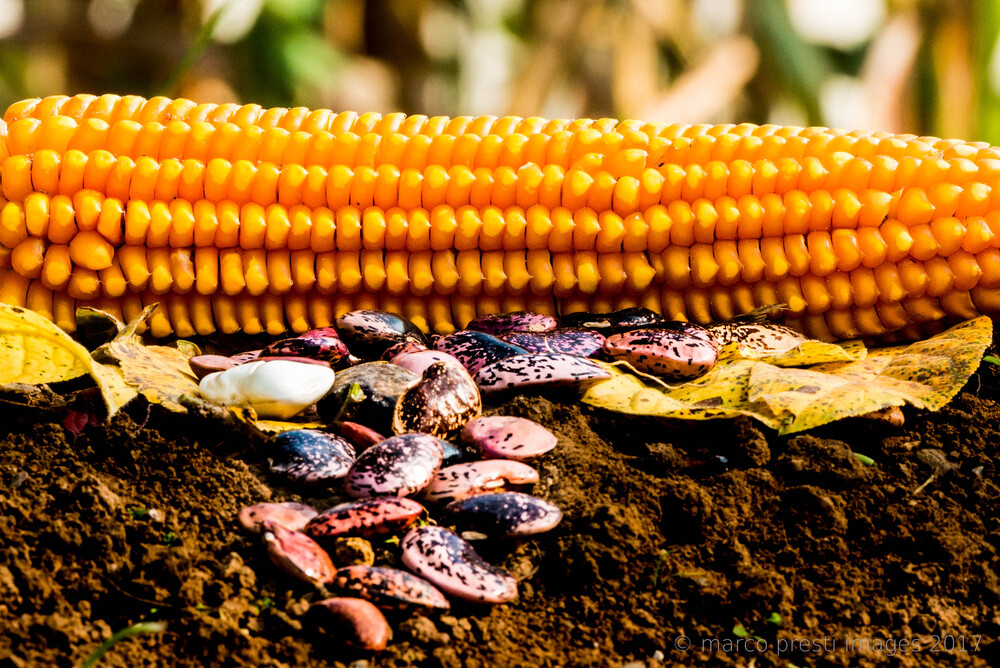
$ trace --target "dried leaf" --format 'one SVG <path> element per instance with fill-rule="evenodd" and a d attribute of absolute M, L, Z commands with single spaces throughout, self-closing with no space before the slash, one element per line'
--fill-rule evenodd
<path fill-rule="evenodd" d="M 14 383 L 37 384 L 68 380 L 84 374 L 91 374 L 100 389 L 110 416 L 136 395 L 124 385 L 114 369 L 107 368 L 94 360 L 86 349 L 48 319 L 25 308 L 0 304 L 0 384 Z"/>
<path fill-rule="evenodd" d="M 992 338 L 992 321 L 984 316 L 966 322 L 932 338 L 912 344 L 868 351 L 858 341 L 836 345 L 810 341 L 769 361 L 744 359 L 736 348 L 727 346 L 716 367 L 700 379 L 673 387 L 655 379 L 644 379 L 621 371 L 621 365 L 607 365 L 614 377 L 592 384 L 583 395 L 583 402 L 625 413 L 689 419 L 705 419 L 749 415 L 784 434 L 800 431 L 840 419 L 907 403 L 930 410 L 940 409 L 959 391 L 977 367 Z M 787 368 L 810 363 L 810 368 Z"/>
<path fill-rule="evenodd" d="M 114 316 L 106 312 L 90 307 L 77 307 L 76 312 L 76 337 L 89 351 L 112 340 L 124 328 L 124 324 Z"/>
<path fill-rule="evenodd" d="M 202 354 L 200 347 L 196 344 L 190 341 L 179 339 L 175 342 L 176 349 L 181 352 L 184 356 L 188 358 L 200 355 Z"/>
<path fill-rule="evenodd" d="M 154 345 L 146 346 L 135 331 L 155 311 L 155 304 L 146 308 L 136 319 L 131 322 L 109 343 L 98 351 L 118 361 L 125 383 L 137 388 L 151 403 L 159 404 L 172 411 L 186 413 L 186 409 L 178 400 L 184 394 L 198 396 L 198 381 L 190 369 L 187 356 L 176 348 Z"/>

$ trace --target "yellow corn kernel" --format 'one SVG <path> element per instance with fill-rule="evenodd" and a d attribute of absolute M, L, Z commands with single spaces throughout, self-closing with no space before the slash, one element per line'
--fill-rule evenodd
<path fill-rule="evenodd" d="M 53 244 L 46 249 L 42 266 L 39 276 L 42 284 L 50 290 L 64 290 L 68 284 L 73 271 L 73 265 L 69 248 L 64 245 Z"/>
<path fill-rule="evenodd" d="M 38 278 L 41 274 L 46 250 L 46 243 L 41 239 L 35 236 L 26 238 L 13 248 L 11 259 L 12 268 L 21 275 L 30 279 Z"/>
<path fill-rule="evenodd" d="M 69 255 L 74 264 L 96 271 L 111 267 L 114 259 L 114 249 L 110 243 L 96 231 L 86 231 L 79 233 L 72 237 L 68 247 Z"/>
<path fill-rule="evenodd" d="M 101 296 L 101 290 L 99 276 L 95 271 L 81 267 L 75 267 L 70 278 L 67 288 L 68 294 L 76 299 L 93 299 Z"/>
<path fill-rule="evenodd" d="M 12 248 L 16 246 L 28 236 L 28 232 L 26 224 L 24 207 L 20 204 L 15 202 L 6 202 L 0 210 L 0 244 L 8 248 Z"/>
<path fill-rule="evenodd" d="M 128 282 L 120 264 L 120 256 L 116 255 L 113 264 L 109 267 L 98 272 L 98 276 L 102 287 L 102 292 L 106 297 L 113 298 L 118 298 L 125 294 L 129 287 Z"/>

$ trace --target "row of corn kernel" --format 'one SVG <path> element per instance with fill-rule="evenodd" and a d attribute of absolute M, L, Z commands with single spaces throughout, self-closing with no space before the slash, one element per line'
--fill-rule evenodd
<path fill-rule="evenodd" d="M 201 278 L 219 273 L 233 278 L 222 285 L 231 287 L 240 275 L 239 288 L 226 288 L 229 294 L 244 288 L 261 292 L 268 286 L 250 276 L 269 276 L 274 290 L 307 289 L 317 268 L 338 267 L 331 275 L 358 275 L 356 280 L 340 283 L 340 290 L 353 291 L 360 285 L 362 269 L 368 272 L 363 281 L 370 285 L 387 281 L 391 292 L 402 292 L 410 281 L 422 284 L 429 281 L 432 260 L 438 284 L 461 284 L 463 293 L 476 294 L 480 274 L 486 276 L 486 290 L 519 290 L 530 284 L 532 291 L 543 292 L 549 289 L 613 292 L 625 285 L 631 291 L 641 291 L 657 276 L 673 288 L 700 287 L 813 275 L 819 278 L 860 269 L 879 270 L 900 265 L 946 267 L 963 284 L 976 281 L 981 266 L 993 267 L 998 251 L 996 246 L 967 244 L 972 235 L 956 235 L 948 248 L 934 240 L 929 253 L 918 243 L 923 237 L 902 246 L 898 236 L 890 236 L 888 244 L 875 228 L 860 231 L 840 230 L 772 238 L 666 246 L 661 252 L 621 251 L 621 243 L 608 251 L 587 250 L 553 251 L 547 249 L 477 250 L 385 250 L 378 248 L 316 252 L 308 248 L 294 250 L 277 243 L 272 249 L 200 246 L 194 248 L 144 244 L 141 235 L 115 250 L 97 231 L 80 232 L 69 244 L 48 243 L 40 237 L 22 235 L 12 248 L 0 241 L 8 262 L 21 274 L 33 279 L 43 274 L 51 287 L 67 285 L 71 277 L 90 285 L 99 272 L 105 285 L 120 285 L 114 278 L 126 274 L 131 285 L 144 285 L 150 276 L 161 276 L 158 291 L 165 291 L 177 279 L 189 290 L 198 275 L 207 294 L 215 289 L 218 279 Z M 337 289 L 322 283 L 321 289 Z"/>
<path fill-rule="evenodd" d="M 71 118 L 58 116 L 40 120 L 20 120 L 8 127 L 5 156 L 30 156 L 42 151 L 91 153 L 102 149 L 116 158 L 147 159 L 155 161 L 194 159 L 204 163 L 213 159 L 274 165 L 372 167 L 425 170 L 429 166 L 519 169 L 528 165 L 608 171 L 613 177 L 639 177 L 644 169 L 670 166 L 687 169 L 689 181 L 708 180 L 708 189 L 720 190 L 730 179 L 737 190 L 757 178 L 759 193 L 797 189 L 848 187 L 856 192 L 870 187 L 891 191 L 906 183 L 929 188 L 943 182 L 962 184 L 976 180 L 991 182 L 999 175 L 996 159 L 943 158 L 934 153 L 923 159 L 914 156 L 860 155 L 823 146 L 809 152 L 734 150 L 723 155 L 694 155 L 684 144 L 660 138 L 643 144 L 642 135 L 607 147 L 608 135 L 594 134 L 591 144 L 582 140 L 591 134 L 486 136 L 466 135 L 410 138 L 403 135 L 308 134 L 255 128 L 245 130 L 234 125 L 189 127 L 179 122 L 166 126 L 125 121 L 109 127 L 101 121 L 89 121 L 80 126 Z M 735 138 L 745 143 L 758 138 Z"/>
<path fill-rule="evenodd" d="M 600 158 L 612 174 L 637 176 L 637 170 L 666 163 L 717 169 L 719 165 L 754 162 L 779 163 L 783 174 L 800 162 L 827 163 L 807 165 L 806 172 L 846 172 L 841 178 L 849 186 L 853 180 L 895 171 L 903 161 L 902 172 L 916 171 L 917 183 L 932 184 L 943 178 L 960 183 L 974 178 L 979 170 L 988 168 L 988 162 L 957 156 L 945 160 L 940 153 L 919 152 L 927 159 L 909 155 L 859 154 L 845 151 L 863 146 L 831 146 L 823 134 L 793 142 L 773 135 L 763 139 L 733 135 L 707 136 L 701 141 L 674 140 L 632 132 L 626 135 L 588 131 L 578 133 L 490 135 L 421 135 L 288 132 L 282 129 L 243 128 L 233 124 L 140 123 L 129 120 L 109 124 L 97 119 L 76 120 L 63 116 L 13 121 L 7 130 L 8 155 L 30 155 L 40 150 L 77 151 L 107 150 L 117 157 L 168 159 L 195 159 L 205 162 L 213 158 L 302 165 L 393 166 L 423 169 L 430 165 L 485 167 L 508 166 L 518 168 L 529 163 L 561 166 L 566 169 L 579 162 Z"/>
<path fill-rule="evenodd" d="M 284 295 L 232 296 L 219 293 L 213 295 L 142 292 L 129 292 L 118 298 L 75 298 L 63 291 L 54 291 L 35 281 L 10 271 L 0 274 L 0 302 L 29 308 L 49 318 L 68 331 L 74 331 L 76 306 L 89 306 L 98 308 L 127 321 L 136 318 L 147 305 L 157 303 L 161 306 L 148 323 L 154 336 L 209 334 L 217 329 L 225 333 L 268 334 L 278 335 L 288 330 L 299 332 L 332 324 L 337 315 L 360 308 L 378 308 L 404 314 L 426 332 L 434 322 L 439 333 L 454 331 L 457 321 L 462 326 L 475 317 L 497 312 L 524 310 L 555 314 L 552 297 L 503 295 L 478 298 L 434 295 L 422 297 L 370 293 L 323 295 L 316 293 L 292 292 Z"/>
<path fill-rule="evenodd" d="M 585 257 L 644 257 L 648 251 L 651 262 L 673 287 L 704 287 L 719 282 L 723 284 L 810 274 L 822 277 L 837 271 L 850 271 L 860 266 L 873 268 L 907 259 L 946 262 L 958 267 L 974 267 L 985 251 L 994 251 L 1000 244 L 984 218 L 970 219 L 968 228 L 954 218 L 908 229 L 891 220 L 879 228 L 843 229 L 773 237 L 698 242 L 672 234 L 656 245 L 660 252 L 634 244 L 639 250 L 620 251 L 634 246 L 625 238 L 606 234 L 612 228 L 597 226 L 592 238 L 584 226 L 572 228 L 573 236 L 559 243 L 550 235 L 541 239 L 552 243 L 523 243 L 527 235 L 494 238 L 495 244 L 478 237 L 458 251 L 459 262 L 479 262 L 481 252 L 485 258 L 506 248 L 516 252 L 531 244 L 527 258 L 568 256 Z M 0 216 L 0 246 L 7 248 L 18 271 L 30 278 L 42 271 L 43 260 L 52 258 L 59 277 L 70 274 L 70 260 L 78 270 L 105 271 L 115 263 L 116 252 L 99 228 L 62 236 L 49 235 L 50 244 L 34 234 L 45 230 L 12 229 L 4 223 L 13 217 L 6 214 L 16 205 L 8 202 Z M 304 234 L 294 244 L 288 235 L 267 236 L 274 227 L 262 226 L 251 244 L 249 227 L 233 228 L 226 242 L 195 246 L 202 255 L 236 249 L 238 240 L 248 258 L 253 252 L 289 257 L 299 254 L 312 259 L 315 247 L 330 248 L 336 244 L 308 244 L 309 237 Z M 338 236 L 339 244 L 354 250 L 339 250 L 340 254 L 363 252 L 369 257 L 405 257 L 410 245 L 414 254 L 424 251 L 450 251 L 454 237 L 439 238 L 447 232 L 428 216 L 425 244 L 386 243 L 383 235 L 371 243 L 359 243 L 359 238 L 371 239 L 371 235 L 355 234 L 350 245 Z M 187 245 L 171 244 L 173 230 L 162 225 L 154 236 L 149 225 L 139 234 L 126 215 L 126 232 L 113 240 L 126 245 L 118 251 L 132 257 L 139 247 L 151 257 L 177 257 L 167 252 L 176 249 L 189 254 Z M 626 258 L 632 282 L 643 282 L 641 265 Z M 199 238 L 189 233 L 179 240 L 187 244 Z M 993 224 L 1000 224 L 1000 214 L 992 215 Z M 530 274 L 541 274 L 537 264 Z"/>
<path fill-rule="evenodd" d="M 557 297 L 575 291 L 594 293 L 641 292 L 660 275 L 643 252 L 620 253 L 525 251 L 385 251 L 379 250 L 314 252 L 310 250 L 288 250 L 146 247 L 138 244 L 119 247 L 109 265 L 97 270 L 79 264 L 74 257 L 72 245 L 50 244 L 30 236 L 12 249 L 0 245 L 2 265 L 30 279 L 39 278 L 49 289 L 67 289 L 77 298 L 95 298 L 99 285 L 106 296 L 117 297 L 129 289 L 139 291 L 149 287 L 154 293 L 192 291 L 210 295 L 220 289 L 226 294 L 262 294 L 266 291 L 278 294 L 293 290 L 352 294 L 364 289 L 398 294 L 441 294 L 488 295 L 555 292 Z"/>
<path fill-rule="evenodd" d="M 745 214 L 727 197 L 714 204 L 697 200 L 693 207 L 681 201 L 622 217 L 608 210 L 600 214 L 588 208 L 551 210 L 538 205 L 525 209 L 438 205 L 432 211 L 346 207 L 336 210 L 295 206 L 219 203 L 181 200 L 145 202 L 131 199 L 123 209 L 121 200 L 82 190 L 75 198 L 32 193 L 23 204 L 8 201 L 0 210 L 0 243 L 11 249 L 30 236 L 78 248 L 77 263 L 97 271 L 109 265 L 113 247 L 123 243 L 153 248 L 203 246 L 327 251 L 332 250 L 492 250 L 547 249 L 558 253 L 574 250 L 662 252 L 669 247 L 690 249 L 700 244 L 714 245 L 717 262 L 739 253 L 742 265 L 813 264 L 812 270 L 822 272 L 824 267 L 853 268 L 858 262 L 872 267 L 886 259 L 894 261 L 910 256 L 921 261 L 963 250 L 972 253 L 1000 245 L 1000 210 L 981 216 L 939 218 L 909 227 L 893 217 L 883 220 L 881 213 L 890 211 L 891 202 L 879 201 L 860 211 L 857 230 L 845 226 L 842 219 L 814 217 L 797 204 L 806 200 L 788 195 L 789 208 L 766 196 L 758 207 L 743 200 Z"/>
<path fill-rule="evenodd" d="M 525 134 L 592 129 L 605 133 L 639 131 L 655 134 L 666 131 L 678 136 L 694 137 L 704 134 L 798 134 L 818 130 L 788 126 L 722 125 L 695 125 L 648 123 L 633 120 L 621 122 L 611 119 L 545 120 L 537 117 L 521 118 L 512 116 L 500 118 L 492 116 L 450 118 L 441 116 L 430 118 L 420 115 L 343 112 L 337 113 L 324 109 L 310 110 L 303 107 L 265 109 L 255 104 L 198 104 L 188 100 L 159 97 L 145 99 L 138 96 L 95 95 L 82 94 L 74 96 L 51 96 L 46 98 L 24 100 L 8 107 L 4 118 L 8 123 L 23 118 L 44 118 L 61 114 L 77 119 L 96 118 L 110 122 L 129 119 L 142 123 L 180 121 L 188 122 L 233 123 L 241 126 L 278 127 L 291 131 L 366 132 L 416 134 L 509 134 L 517 132 Z"/>
<path fill-rule="evenodd" d="M 995 312 L 1000 305 L 996 289 L 979 286 L 967 291 L 953 291 L 939 298 L 928 295 L 914 296 L 892 301 L 881 301 L 864 306 L 852 305 L 832 307 L 822 313 L 815 313 L 808 310 L 800 287 L 793 278 L 775 283 L 764 281 L 753 285 L 739 284 L 734 286 L 679 290 L 664 289 L 661 296 L 661 312 L 671 318 L 705 323 L 727 319 L 759 307 L 775 304 L 787 304 L 786 323 L 812 336 L 825 340 L 849 339 L 859 336 L 876 336 L 902 328 L 914 323 L 928 323 L 947 318 L 966 319 L 984 312 Z"/>
<path fill-rule="evenodd" d="M 242 127 L 281 128 L 290 132 L 294 131 L 390 135 L 396 133 L 406 136 L 425 135 L 430 136 L 471 134 L 480 136 L 521 134 L 526 136 L 564 132 L 603 135 L 641 133 L 651 137 L 661 137 L 678 143 L 693 142 L 713 143 L 724 140 L 737 141 L 743 137 L 766 138 L 820 138 L 821 142 L 816 154 L 845 149 L 864 157 L 881 154 L 896 158 L 940 155 L 947 159 L 953 157 L 997 157 L 997 150 L 983 142 L 971 142 L 877 132 L 867 132 L 771 125 L 697 125 L 650 123 L 605 119 L 547 120 L 535 117 L 443 117 L 407 116 L 400 113 L 386 114 L 345 112 L 337 114 L 329 110 L 289 109 L 264 109 L 258 105 L 199 105 L 183 99 L 125 97 L 80 95 L 71 97 L 55 96 L 39 100 L 26 100 L 9 107 L 4 118 L 9 124 L 23 118 L 43 119 L 59 115 L 77 119 L 95 118 L 108 123 L 131 119 L 143 125 L 155 122 L 165 125 L 176 120 L 190 124 L 206 122 L 216 125 L 230 123 Z"/>
<path fill-rule="evenodd" d="M 586 208 L 598 213 L 610 211 L 623 218 L 659 206 L 669 206 L 676 218 L 696 219 L 701 227 L 720 227 L 719 239 L 747 227 L 747 234 L 771 235 L 799 231 L 878 225 L 889 215 L 912 227 L 940 218 L 981 216 L 1000 207 L 1000 189 L 975 181 L 964 186 L 942 183 L 928 190 L 913 185 L 893 194 L 880 190 L 818 189 L 809 193 L 799 190 L 765 194 L 719 195 L 714 199 L 697 196 L 718 194 L 714 192 L 686 192 L 682 181 L 668 182 L 658 171 L 646 170 L 649 179 L 615 178 L 601 172 L 596 179 L 581 171 L 564 174 L 559 170 L 475 170 L 431 168 L 427 171 L 338 167 L 328 173 L 321 168 L 261 166 L 212 159 L 207 167 L 197 162 L 156 164 L 149 159 L 118 170 L 121 161 L 113 160 L 89 172 L 86 165 L 59 170 L 60 156 L 43 152 L 34 158 L 12 156 L 3 162 L 0 184 L 5 199 L 15 203 L 34 198 L 42 215 L 50 211 L 48 193 L 58 193 L 58 212 L 67 220 L 80 205 L 97 211 L 102 197 L 143 203 L 181 199 L 190 202 L 253 204 L 262 207 L 276 203 L 288 208 L 301 204 L 311 208 L 405 209 L 473 206 L 566 208 L 572 210 Z M 54 158 L 48 170 L 42 158 Z M 67 178 L 74 168 L 80 178 Z"/>
<path fill-rule="evenodd" d="M 915 255 L 902 250 L 896 245 L 879 244 L 861 245 L 849 234 L 831 236 L 826 233 L 816 232 L 809 235 L 796 235 L 780 238 L 708 244 L 696 243 L 690 247 L 670 246 L 660 253 L 648 253 L 651 263 L 670 285 L 680 288 L 688 286 L 704 287 L 717 283 L 728 285 L 740 280 L 750 283 L 762 279 L 775 280 L 786 275 L 799 276 L 810 274 L 821 277 L 862 268 L 869 269 L 906 261 L 921 263 L 943 263 L 955 267 L 955 274 L 968 275 L 968 269 L 989 261 L 997 251 L 996 247 L 983 248 L 974 253 L 959 247 L 946 255 Z"/>
<path fill-rule="evenodd" d="M 1000 213 L 959 217 L 916 218 L 905 204 L 914 200 L 906 190 L 898 206 L 892 197 L 863 194 L 864 204 L 845 190 L 842 202 L 854 215 L 843 214 L 836 197 L 807 197 L 795 190 L 784 198 L 745 196 L 739 200 L 724 197 L 714 203 L 697 199 L 693 206 L 679 199 L 668 206 L 659 205 L 623 217 L 614 212 L 581 207 L 572 212 L 564 207 L 486 207 L 438 205 L 433 210 L 343 206 L 334 211 L 324 207 L 243 204 L 184 199 L 143 201 L 106 197 L 93 190 L 78 191 L 73 197 L 32 192 L 22 202 L 0 202 L 0 243 L 11 248 L 27 236 L 45 237 L 54 243 L 69 243 L 83 232 L 97 232 L 88 236 L 88 247 L 99 245 L 98 234 L 111 245 L 143 243 L 151 247 L 202 245 L 328 250 L 370 248 L 402 249 L 542 248 L 611 251 L 619 249 L 660 251 L 668 245 L 689 247 L 697 243 L 751 239 L 774 239 L 804 234 L 858 240 L 854 245 L 885 241 L 921 259 L 963 248 L 973 253 L 996 242 Z M 107 263 L 106 248 L 91 261 Z M 906 216 L 908 221 L 888 217 L 890 213 Z"/>
<path fill-rule="evenodd" d="M 866 306 L 833 307 L 823 313 L 809 313 L 793 281 L 734 286 L 729 288 L 651 291 L 635 296 L 573 295 L 566 298 L 505 296 L 467 297 L 462 295 L 417 297 L 364 292 L 353 295 L 325 295 L 295 291 L 284 295 L 241 296 L 130 292 L 117 299 L 77 299 L 62 291 L 54 291 L 11 271 L 0 276 L 0 302 L 28 307 L 48 317 L 71 332 L 75 325 L 75 306 L 90 305 L 127 320 L 135 318 L 147 304 L 160 303 L 160 311 L 149 321 L 154 336 L 208 334 L 214 331 L 281 334 L 286 328 L 296 332 L 330 324 L 338 314 L 357 308 L 382 308 L 405 314 L 425 329 L 433 321 L 439 333 L 449 333 L 478 315 L 513 310 L 530 310 L 551 314 L 584 310 L 601 312 L 634 305 L 650 306 L 673 318 L 709 322 L 782 301 L 794 307 L 787 321 L 813 336 L 827 340 L 879 335 L 916 323 L 936 322 L 946 317 L 966 318 L 1000 308 L 996 289 L 980 286 L 969 291 L 953 291 L 942 297 L 920 296 Z"/>
<path fill-rule="evenodd" d="M 645 135 L 635 134 L 610 142 L 608 134 L 589 142 L 590 134 L 574 135 L 570 133 L 498 136 L 459 135 L 419 136 L 365 134 L 288 132 L 280 129 L 242 128 L 232 124 L 215 126 L 204 123 L 191 126 L 176 121 L 166 125 L 123 121 L 110 125 L 98 120 L 86 120 L 80 123 L 68 117 L 58 116 L 42 120 L 28 119 L 16 121 L 7 128 L 7 155 L 31 155 L 41 150 L 53 150 L 57 152 L 106 150 L 116 157 L 167 159 L 194 159 L 206 162 L 212 158 L 283 164 L 369 166 L 393 165 L 401 168 L 424 168 L 430 165 L 489 167 L 507 166 L 518 168 L 528 163 L 559 165 L 566 168 L 588 155 L 608 156 L 628 170 L 649 166 L 648 150 L 665 151 L 668 139 L 650 141 Z"/>
<path fill-rule="evenodd" d="M 614 212 L 581 207 L 573 211 L 564 207 L 486 207 L 438 205 L 430 210 L 344 206 L 334 210 L 324 207 L 242 204 L 227 199 L 216 204 L 205 200 L 123 200 L 85 189 L 73 196 L 30 193 L 24 202 L 0 202 L 0 244 L 12 247 L 28 236 L 44 237 L 52 242 L 66 244 L 87 232 L 88 247 L 100 245 L 99 236 L 113 247 L 123 243 L 173 247 L 198 246 L 332 250 L 384 249 L 389 250 L 548 249 L 558 252 L 576 250 L 660 252 L 669 245 L 689 247 L 697 243 L 788 238 L 797 235 L 821 235 L 864 248 L 895 243 L 905 252 L 915 245 L 921 254 L 948 254 L 960 247 L 973 252 L 994 244 L 1000 231 L 1000 215 L 940 218 L 910 227 L 894 218 L 886 218 L 894 200 L 872 197 L 859 207 L 853 220 L 838 216 L 836 207 L 824 214 L 807 199 L 790 192 L 783 201 L 775 195 L 758 200 L 749 195 L 737 201 L 725 197 L 713 204 L 706 200 L 659 205 L 623 217 Z M 106 263 L 107 249 L 93 256 L 91 263 Z"/>
<path fill-rule="evenodd" d="M 672 246 L 656 257 L 639 252 L 620 253 L 524 251 L 396 252 L 371 251 L 314 253 L 310 251 L 164 248 L 120 247 L 112 266 L 98 272 L 74 265 L 66 245 L 36 245 L 40 240 L 28 238 L 11 252 L 7 264 L 25 278 L 39 278 L 47 289 L 65 289 L 73 298 L 117 297 L 131 291 L 165 292 L 240 295 L 282 294 L 292 291 L 351 294 L 382 291 L 388 294 L 488 296 L 532 294 L 562 298 L 572 295 L 639 295 L 652 285 L 664 284 L 668 290 L 706 289 L 721 285 L 776 283 L 793 290 L 803 307 L 816 314 L 831 308 L 868 307 L 881 300 L 891 302 L 907 297 L 942 297 L 953 291 L 966 291 L 982 284 L 1000 286 L 1000 249 L 987 249 L 975 255 L 959 250 L 947 258 L 935 257 L 923 262 L 908 260 L 842 268 L 832 264 L 819 273 L 806 264 L 799 267 L 771 262 L 750 267 L 740 262 L 738 254 L 720 264 L 709 245 L 697 245 L 690 250 Z M 24 247 L 36 247 L 30 255 Z"/>
<path fill-rule="evenodd" d="M 79 126 L 74 119 L 58 116 L 42 120 L 28 119 L 16 122 L 8 129 L 7 150 L 10 155 L 30 155 L 40 150 L 79 150 L 86 152 L 103 148 L 116 157 L 207 160 L 214 158 L 303 165 L 392 166 L 422 169 L 429 165 L 518 168 L 528 163 L 562 166 L 565 170 L 578 163 L 592 164 L 596 158 L 612 174 L 637 176 L 638 169 L 674 164 L 717 172 L 720 166 L 763 163 L 763 172 L 776 171 L 779 184 L 797 176 L 797 164 L 816 182 L 826 178 L 860 190 L 868 179 L 891 183 L 892 175 L 898 172 L 918 185 L 929 186 L 942 181 L 960 183 L 996 175 L 995 154 L 987 158 L 945 157 L 939 152 L 917 151 L 926 157 L 858 153 L 859 146 L 836 147 L 818 141 L 820 135 L 801 142 L 794 151 L 782 137 L 770 137 L 774 150 L 759 138 L 724 135 L 720 138 L 707 137 L 706 151 L 694 151 L 699 145 L 636 134 L 625 136 L 592 132 L 508 136 L 442 135 L 437 137 L 394 135 L 317 134 L 202 124 L 192 127 L 176 122 L 166 126 L 123 121 L 112 126 L 92 119 Z"/>
<path fill-rule="evenodd" d="M 379 167 L 307 167 L 294 163 L 235 161 L 214 158 L 207 161 L 118 157 L 106 150 L 58 152 L 45 149 L 30 155 L 14 155 L 3 160 L 0 174 L 4 198 L 20 202 L 33 192 L 72 196 L 84 188 L 122 199 L 175 199 L 273 203 L 337 207 L 353 202 L 360 206 L 432 207 L 445 202 L 455 207 L 465 204 L 509 206 L 588 206 L 597 210 L 613 209 L 621 215 L 678 200 L 693 202 L 699 199 L 784 197 L 799 190 L 807 197 L 834 198 L 831 205 L 846 209 L 840 215 L 851 216 L 862 193 L 881 192 L 883 197 L 903 187 L 920 194 L 910 197 L 915 214 L 972 210 L 989 200 L 991 189 L 984 182 L 940 183 L 928 189 L 906 185 L 902 173 L 887 173 L 884 179 L 851 179 L 849 184 L 830 171 L 788 169 L 783 173 L 772 163 L 716 163 L 707 170 L 696 164 L 685 168 L 671 164 L 658 169 L 639 167 L 634 174 L 620 175 L 622 165 L 605 165 L 600 161 L 567 171 L 556 165 L 540 167 L 532 162 L 518 169 L 435 165 L 420 169 L 383 165 Z M 982 175 L 997 183 L 1000 173 Z"/>

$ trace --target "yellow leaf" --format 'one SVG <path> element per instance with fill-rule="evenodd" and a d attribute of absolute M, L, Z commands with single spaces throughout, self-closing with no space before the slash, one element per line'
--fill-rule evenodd
<path fill-rule="evenodd" d="M 314 422 L 293 422 L 273 420 L 258 420 L 253 424 L 261 431 L 265 433 L 279 433 L 285 431 L 301 429 L 324 429 L 328 426 L 324 423 Z"/>
<path fill-rule="evenodd" d="M 0 304 L 0 383 L 14 383 L 39 384 L 68 380 L 88 373 L 93 376 L 107 405 L 109 417 L 115 414 L 119 408 L 136 396 L 120 380 L 113 369 L 107 368 L 94 360 L 88 351 L 52 322 L 41 315 L 20 307 Z"/>
<path fill-rule="evenodd" d="M 619 412 L 687 419 L 704 419 L 749 415 L 782 433 L 797 432 L 847 417 L 907 403 L 930 410 L 940 409 L 959 391 L 977 367 L 992 338 L 992 321 L 985 316 L 965 322 L 933 338 L 906 346 L 867 350 L 858 341 L 836 345 L 807 340 L 793 350 L 766 361 L 743 358 L 736 346 L 726 346 L 716 367 L 703 377 L 681 385 L 669 385 L 661 381 L 622 372 L 621 365 L 606 365 L 614 377 L 591 384 L 582 395 L 584 402 Z M 810 368 L 787 368 L 811 363 Z"/>
<path fill-rule="evenodd" d="M 119 363 L 125 382 L 135 387 L 152 403 L 159 404 L 172 411 L 183 412 L 187 410 L 178 400 L 183 395 L 199 396 L 197 379 L 191 371 L 187 356 L 175 348 L 155 345 L 146 346 L 135 331 L 156 309 L 156 304 L 146 307 L 143 313 L 130 323 L 109 343 L 102 347 L 103 354 L 109 355 Z"/>

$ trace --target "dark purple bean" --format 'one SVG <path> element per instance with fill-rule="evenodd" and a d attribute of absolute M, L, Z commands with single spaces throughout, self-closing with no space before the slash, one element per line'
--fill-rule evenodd
<path fill-rule="evenodd" d="M 463 531 L 469 530 L 493 537 L 505 537 L 533 535 L 551 530 L 561 521 L 563 514 L 559 508 L 548 502 L 530 495 L 516 492 L 495 493 L 481 494 L 449 503 L 444 509 L 444 516 Z"/>
<path fill-rule="evenodd" d="M 506 332 L 517 331 L 537 332 L 551 330 L 557 326 L 557 320 L 551 316 L 530 312 L 521 311 L 509 313 L 487 315 L 472 320 L 465 329 L 480 331 L 495 335 Z"/>
<path fill-rule="evenodd" d="M 337 435 L 313 429 L 283 431 L 272 439 L 271 448 L 272 452 L 269 458 L 271 471 L 285 476 L 294 481 L 304 483 L 320 483 L 338 480 L 346 476 L 355 459 L 354 447 L 345 439 Z"/>
<path fill-rule="evenodd" d="M 427 485 L 440 467 L 443 459 L 443 450 L 440 439 L 427 434 L 404 434 L 392 437 L 368 449 L 359 456 L 347 475 L 344 488 L 347 494 L 356 498 L 386 495 L 391 496 L 405 496 L 415 493 Z"/>
<path fill-rule="evenodd" d="M 563 353 L 583 357 L 593 357 L 599 354 L 606 338 L 601 332 L 579 328 L 559 328 L 543 332 L 510 332 L 499 335 L 499 338 L 533 353 Z"/>
<path fill-rule="evenodd" d="M 357 310 L 338 316 L 335 325 L 340 337 L 347 345 L 352 354 L 369 359 L 378 359 L 389 346 L 407 340 L 411 340 L 426 344 L 425 336 L 414 324 L 402 316 L 384 311 L 374 310 Z"/>
<path fill-rule="evenodd" d="M 435 345 L 438 350 L 449 353 L 458 359 L 471 374 L 475 374 L 485 365 L 516 355 L 528 353 L 527 350 L 487 333 L 469 330 L 463 330 L 440 338 Z"/>
<path fill-rule="evenodd" d="M 283 339 L 269 345 L 261 351 L 260 357 L 300 357 L 323 361 L 332 365 L 338 363 L 348 352 L 347 345 L 337 336 L 301 336 Z"/>

